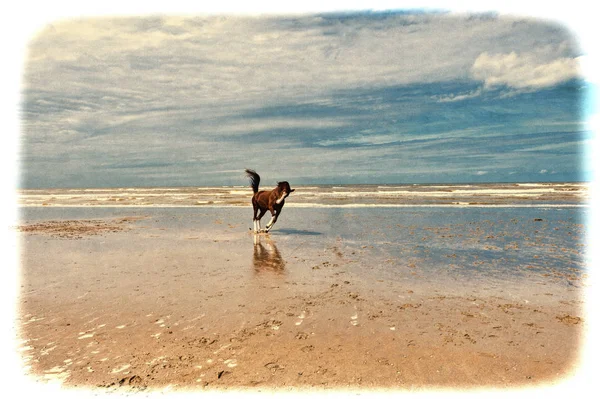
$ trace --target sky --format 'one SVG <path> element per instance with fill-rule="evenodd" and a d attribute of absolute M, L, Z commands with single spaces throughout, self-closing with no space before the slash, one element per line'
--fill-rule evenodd
<path fill-rule="evenodd" d="M 414 11 L 344 12 L 258 16 L 233 15 L 70 18 L 50 23 L 31 39 L 23 75 L 21 119 L 20 182 L 21 188 L 246 185 L 243 169 L 257 169 L 266 185 L 285 179 L 293 184 L 367 184 L 586 181 L 593 179 L 588 146 L 593 138 L 584 121 L 592 106 L 586 100 L 592 87 L 581 74 L 580 62 L 585 55 L 570 31 L 559 23 L 540 19 L 500 16 L 494 13 L 464 14 Z"/>

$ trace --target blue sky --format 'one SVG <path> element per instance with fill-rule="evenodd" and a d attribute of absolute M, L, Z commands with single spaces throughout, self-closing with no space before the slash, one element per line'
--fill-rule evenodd
<path fill-rule="evenodd" d="M 591 166 L 583 150 L 593 137 L 582 122 L 589 107 L 585 100 L 592 87 L 579 74 L 579 58 L 583 55 L 574 37 L 559 24 L 527 18 L 499 17 L 493 14 L 460 14 L 412 12 L 365 12 L 259 17 L 226 16 L 69 19 L 49 25 L 31 40 L 24 76 L 22 114 L 21 187 L 65 187 L 246 185 L 243 168 L 254 168 L 269 181 L 288 180 L 295 184 L 344 184 L 560 181 L 591 180 Z"/>

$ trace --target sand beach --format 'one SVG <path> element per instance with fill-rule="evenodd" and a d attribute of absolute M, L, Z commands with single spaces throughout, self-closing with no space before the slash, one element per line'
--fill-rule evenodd
<path fill-rule="evenodd" d="M 585 222 L 587 208 L 579 195 L 560 202 L 536 199 L 515 208 L 509 200 L 478 207 L 435 203 L 430 206 L 286 207 L 270 235 L 250 233 L 252 210 L 247 206 L 217 206 L 22 206 L 18 231 L 22 263 L 19 302 L 19 345 L 29 377 L 38 382 L 58 381 L 65 386 L 101 391 L 206 390 L 340 390 L 533 387 L 558 381 L 572 374 L 577 366 L 585 323 L 583 291 L 586 285 Z"/>

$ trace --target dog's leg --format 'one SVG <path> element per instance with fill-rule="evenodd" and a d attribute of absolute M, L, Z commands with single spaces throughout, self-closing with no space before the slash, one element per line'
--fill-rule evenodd
<path fill-rule="evenodd" d="M 257 228 L 258 224 L 257 222 L 258 222 L 257 216 L 258 214 L 258 207 L 256 203 L 254 202 L 254 198 L 253 200 L 253 212 L 254 210 L 253 219 L 253 229 L 254 233 L 258 233 L 259 229 Z"/>
<path fill-rule="evenodd" d="M 269 231 L 272 227 L 275 222 L 276 218 L 275 216 L 272 216 L 271 220 L 269 222 L 266 226 L 266 231 Z"/>
<path fill-rule="evenodd" d="M 271 220 L 269 222 L 266 227 L 266 231 L 268 232 L 273 226 L 277 220 L 279 213 L 273 213 L 272 216 Z"/>
<path fill-rule="evenodd" d="M 261 232 L 261 226 L 260 221 L 264 215 L 266 211 L 261 209 L 260 212 L 260 213 L 257 218 L 257 232 Z"/>

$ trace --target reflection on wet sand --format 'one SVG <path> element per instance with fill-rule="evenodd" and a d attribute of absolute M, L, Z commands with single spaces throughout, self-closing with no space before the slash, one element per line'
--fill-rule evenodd
<path fill-rule="evenodd" d="M 255 272 L 259 273 L 266 272 L 272 272 L 278 274 L 283 274 L 284 272 L 285 263 L 274 241 L 273 242 L 269 236 L 262 236 L 258 234 L 254 234 L 254 242 L 253 263 Z"/>
<path fill-rule="evenodd" d="M 450 389 L 535 389 L 560 383 L 559 378 L 574 378 L 574 366 L 589 324 L 584 308 L 583 287 L 588 285 L 585 249 L 587 208 L 416 208 L 286 209 L 286 219 L 272 233 L 255 235 L 247 230 L 248 208 L 38 208 L 22 209 L 22 225 L 29 227 L 18 231 L 22 252 L 18 351 L 32 381 L 62 383 L 70 389 L 93 389 L 92 394 L 151 395 L 164 391 L 183 392 L 284 391 L 333 392 L 337 390 L 390 390 L 411 391 Z"/>

